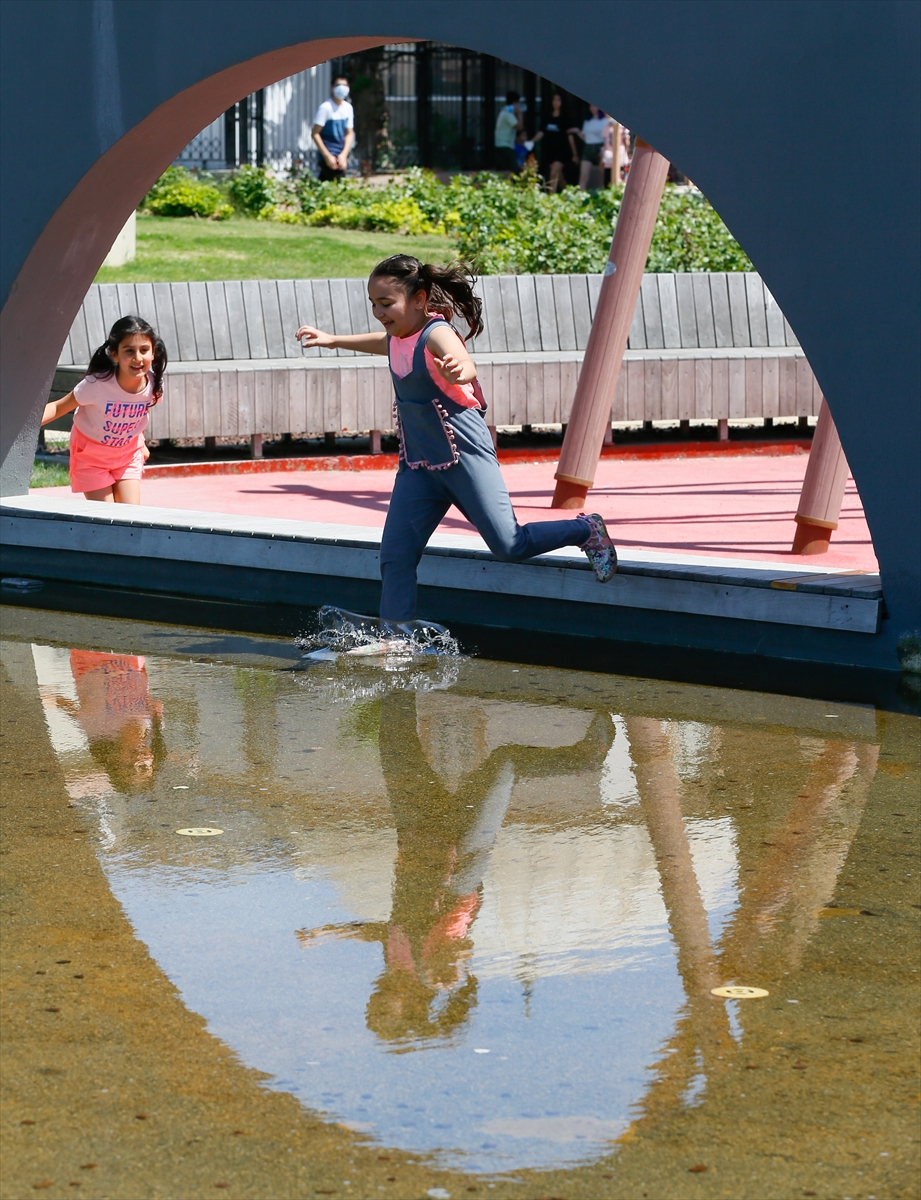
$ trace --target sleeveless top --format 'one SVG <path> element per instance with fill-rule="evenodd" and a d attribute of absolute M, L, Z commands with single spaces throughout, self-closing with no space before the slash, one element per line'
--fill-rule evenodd
<path fill-rule="evenodd" d="M 410 373 L 402 377 L 397 375 L 390 361 L 390 339 L 388 335 L 388 356 L 395 395 L 394 420 L 398 432 L 401 462 L 411 469 L 443 470 L 454 466 L 461 459 L 455 435 L 455 425 L 468 423 L 472 420 L 482 424 L 486 407 L 486 402 L 478 383 L 474 380 L 474 390 L 481 408 L 465 407 L 444 394 L 432 378 L 425 361 L 425 348 L 431 332 L 439 325 L 451 326 L 443 317 L 434 317 L 423 329 L 415 347 Z"/>

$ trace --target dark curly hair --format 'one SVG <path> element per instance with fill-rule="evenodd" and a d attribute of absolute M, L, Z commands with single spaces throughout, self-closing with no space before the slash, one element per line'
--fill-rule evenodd
<path fill-rule="evenodd" d="M 163 341 L 149 323 L 139 316 L 129 315 L 121 318 L 112 326 L 107 339 L 93 354 L 86 374 L 102 379 L 110 378 L 116 372 L 116 366 L 113 360 L 122 341 L 131 335 L 140 334 L 150 338 L 154 351 L 152 366 L 152 390 L 155 404 L 162 398 L 162 380 L 168 361 L 167 351 Z"/>
<path fill-rule="evenodd" d="M 384 260 L 375 267 L 369 278 L 391 278 L 401 286 L 407 295 L 413 295 L 422 290 L 428 298 L 428 308 L 443 315 L 449 321 L 455 316 L 462 317 L 470 329 L 465 341 L 476 337 L 483 332 L 482 303 L 472 290 L 475 278 L 463 264 L 453 263 L 444 268 L 431 264 L 424 264 L 412 255 L 398 254 Z"/>

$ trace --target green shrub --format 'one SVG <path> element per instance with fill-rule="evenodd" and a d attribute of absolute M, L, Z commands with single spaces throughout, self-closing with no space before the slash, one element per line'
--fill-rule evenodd
<path fill-rule="evenodd" d="M 280 198 L 277 194 L 275 181 L 265 168 L 242 165 L 233 175 L 228 188 L 230 198 L 237 211 L 264 218 L 272 215 Z"/>
<path fill-rule="evenodd" d="M 61 486 L 69 484 L 69 467 L 64 463 L 56 463 L 44 461 L 36 461 L 33 465 L 29 487 L 34 488 Z"/>
<path fill-rule="evenodd" d="M 190 173 L 185 167 L 171 165 L 158 180 L 147 194 L 141 207 L 156 216 L 193 216 L 220 219 L 230 215 L 232 209 L 225 203 L 221 192 L 212 184 Z"/>

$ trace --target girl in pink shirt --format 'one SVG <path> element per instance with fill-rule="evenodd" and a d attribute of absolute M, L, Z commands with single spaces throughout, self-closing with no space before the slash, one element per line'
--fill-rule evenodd
<path fill-rule="evenodd" d="M 114 324 L 105 343 L 93 353 L 86 375 L 68 395 L 45 406 L 42 425 L 76 409 L 70 441 L 70 474 L 72 491 L 83 493 L 88 500 L 139 504 L 143 463 L 149 455 L 142 432 L 148 424 L 148 410 L 162 398 L 162 379 L 168 361 L 165 345 L 150 325 L 138 316 L 125 316 Z"/>

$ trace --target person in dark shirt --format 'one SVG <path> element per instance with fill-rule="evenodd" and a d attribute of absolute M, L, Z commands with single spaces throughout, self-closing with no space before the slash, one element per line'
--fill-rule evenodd
<path fill-rule="evenodd" d="M 549 190 L 554 193 L 565 187 L 564 164 L 570 160 L 576 152 L 575 144 L 567 131 L 563 115 L 563 101 L 560 93 L 553 93 L 551 112 L 534 139 L 536 144 L 540 144 L 542 173 L 548 181 Z"/>

